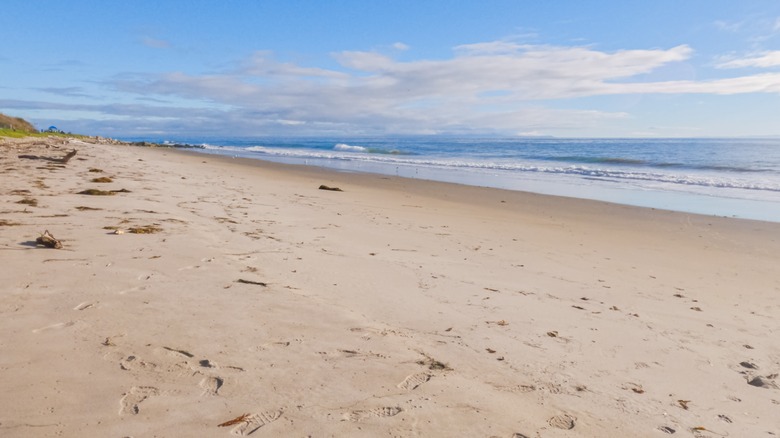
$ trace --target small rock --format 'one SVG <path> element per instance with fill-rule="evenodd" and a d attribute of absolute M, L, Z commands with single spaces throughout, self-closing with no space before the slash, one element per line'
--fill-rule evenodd
<path fill-rule="evenodd" d="M 762 376 L 756 376 L 748 381 L 748 384 L 752 386 L 769 389 L 780 389 L 774 381 Z"/>

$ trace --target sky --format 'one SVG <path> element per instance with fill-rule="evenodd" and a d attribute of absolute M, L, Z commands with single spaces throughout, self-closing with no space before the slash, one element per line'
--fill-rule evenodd
<path fill-rule="evenodd" d="M 0 35 L 0 112 L 25 118 L 44 129 L 52 124 L 65 131 L 122 138 L 190 138 L 288 136 L 362 137 L 404 135 L 610 137 L 728 137 L 780 135 L 780 1 L 774 0 L 559 0 L 555 1 L 513 0 L 454 1 L 450 0 L 204 1 L 3 0 Z"/>

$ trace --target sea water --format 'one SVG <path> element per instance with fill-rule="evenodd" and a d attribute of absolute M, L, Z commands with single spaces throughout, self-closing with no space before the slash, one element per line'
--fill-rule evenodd
<path fill-rule="evenodd" d="M 780 222 L 780 138 L 666 139 L 599 139 L 398 137 L 394 138 L 346 138 L 176 139 L 192 144 L 203 144 L 203 152 L 325 167 L 346 171 L 367 172 L 598 200 L 640 206 L 705 214 Z"/>

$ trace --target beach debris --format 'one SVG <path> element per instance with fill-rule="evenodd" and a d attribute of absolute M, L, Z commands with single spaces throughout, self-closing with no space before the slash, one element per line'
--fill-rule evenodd
<path fill-rule="evenodd" d="M 740 365 L 745 368 L 752 369 L 758 369 L 758 366 L 753 363 L 745 361 L 741 362 L 740 361 Z"/>
<path fill-rule="evenodd" d="M 558 332 L 556 331 L 548 331 L 547 334 L 549 337 L 553 337 L 554 338 L 559 336 Z"/>
<path fill-rule="evenodd" d="M 163 346 L 162 348 L 168 351 L 191 358 L 195 356 L 194 355 L 185 350 L 176 349 L 171 347 Z"/>
<path fill-rule="evenodd" d="M 676 432 L 676 430 L 670 427 L 666 426 L 661 426 L 657 429 L 665 433 L 670 434 L 675 434 Z"/>
<path fill-rule="evenodd" d="M 573 308 L 581 310 L 585 310 L 585 308 L 577 305 L 572 305 Z"/>
<path fill-rule="evenodd" d="M 227 427 L 241 423 L 246 422 L 248 422 L 250 415 L 251 414 L 247 413 L 239 416 L 235 418 L 217 425 L 217 427 Z"/>
<path fill-rule="evenodd" d="M 94 178 L 90 181 L 92 182 L 95 183 L 110 183 L 114 181 L 109 177 L 99 177 L 98 178 Z"/>
<path fill-rule="evenodd" d="M 77 194 L 87 195 L 94 196 L 111 196 L 115 194 L 114 192 L 95 189 L 89 189 L 78 192 Z"/>
<path fill-rule="evenodd" d="M 337 187 L 332 187 L 325 185 L 320 185 L 318 190 L 335 191 L 342 192 L 343 190 Z"/>
<path fill-rule="evenodd" d="M 635 393 L 640 394 L 646 393 L 645 392 L 645 391 L 641 385 L 634 383 L 628 383 L 622 387 L 624 388 L 622 389 L 629 389 Z"/>
<path fill-rule="evenodd" d="M 89 170 L 87 171 L 94 173 L 102 173 L 103 171 L 102 169 L 96 168 L 89 168 Z"/>
<path fill-rule="evenodd" d="M 243 279 L 239 279 L 235 282 L 240 283 L 254 285 L 258 285 L 263 287 L 267 287 L 268 285 L 267 283 L 263 282 L 256 281 Z"/>
<path fill-rule="evenodd" d="M 420 365 L 427 366 L 431 370 L 453 370 L 447 364 L 437 360 L 423 353 L 426 359 L 415 362 Z"/>
<path fill-rule="evenodd" d="M 752 347 L 752 346 L 748 344 L 744 344 L 743 347 L 747 349 L 754 349 L 754 347 Z"/>
<path fill-rule="evenodd" d="M 0 226 L 16 226 L 21 225 L 20 223 L 8 221 L 9 220 L 0 219 Z"/>
<path fill-rule="evenodd" d="M 145 225 L 147 226 L 135 227 L 128 228 L 128 232 L 134 234 L 152 234 L 157 233 L 162 231 L 162 228 L 155 225 Z"/>
<path fill-rule="evenodd" d="M 723 414 L 719 414 L 718 417 L 721 420 L 727 423 L 732 423 L 733 421 L 728 416 Z"/>
<path fill-rule="evenodd" d="M 95 208 L 84 206 L 78 206 L 74 208 L 80 211 L 99 211 L 103 209 L 99 208 Z"/>
<path fill-rule="evenodd" d="M 509 324 L 508 322 L 502 319 L 503 320 L 493 321 L 486 321 L 487 324 L 495 324 L 501 326 L 505 326 Z"/>
<path fill-rule="evenodd" d="M 486 351 L 491 354 L 497 353 L 495 352 L 497 351 L 491 348 L 486 348 Z"/>
<path fill-rule="evenodd" d="M 761 376 L 756 376 L 746 382 L 752 386 L 768 389 L 780 389 L 776 383 L 772 380 L 771 380 L 770 376 L 765 377 Z"/>
<path fill-rule="evenodd" d="M 121 235 L 125 233 L 124 230 L 117 228 L 115 229 L 114 229 L 112 234 L 117 235 Z"/>
<path fill-rule="evenodd" d="M 689 308 L 692 310 L 701 312 L 703 310 L 700 307 L 696 306 Z"/>
<path fill-rule="evenodd" d="M 41 156 L 33 155 L 19 155 L 18 158 L 25 159 L 31 159 L 44 160 L 57 163 L 65 164 L 72 158 L 77 154 L 77 150 L 73 150 L 64 156 L 59 158 Z"/>
<path fill-rule="evenodd" d="M 107 191 L 96 189 L 87 189 L 76 193 L 78 194 L 96 196 L 111 196 L 117 193 L 130 193 L 130 191 L 126 189 L 113 190 Z"/>
<path fill-rule="evenodd" d="M 37 207 L 38 203 L 37 199 L 26 197 L 23 199 L 15 202 L 18 204 L 28 205 L 33 207 Z"/>
<path fill-rule="evenodd" d="M 36 239 L 36 244 L 44 246 L 48 248 L 59 249 L 63 248 L 61 242 L 55 238 L 47 229 L 41 236 Z"/>
<path fill-rule="evenodd" d="M 685 410 L 689 410 L 689 406 L 687 405 L 692 401 L 688 400 L 677 400 L 678 405 L 684 409 Z"/>

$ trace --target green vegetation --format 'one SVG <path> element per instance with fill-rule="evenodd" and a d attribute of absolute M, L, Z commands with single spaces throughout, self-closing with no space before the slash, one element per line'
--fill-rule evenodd
<path fill-rule="evenodd" d="M 88 136 L 77 134 L 64 133 L 42 132 L 28 132 L 5 128 L 0 128 L 0 137 L 18 138 L 33 137 L 40 137 L 44 138 L 49 137 L 74 138 L 87 138 Z"/>
<path fill-rule="evenodd" d="M 0 113 L 0 137 L 20 138 L 29 137 L 47 137 L 51 136 L 67 138 L 84 138 L 87 136 L 62 132 L 61 131 L 49 132 L 50 131 L 39 132 L 30 122 L 18 117 L 13 117 Z"/>

